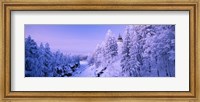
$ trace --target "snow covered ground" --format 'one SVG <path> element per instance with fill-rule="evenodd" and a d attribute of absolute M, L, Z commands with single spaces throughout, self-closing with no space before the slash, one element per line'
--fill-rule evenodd
<path fill-rule="evenodd" d="M 103 67 L 101 66 L 97 68 L 95 68 L 95 65 L 89 66 L 87 61 L 86 60 L 84 61 L 80 61 L 80 67 L 76 69 L 76 71 L 71 75 L 74 77 L 97 77 L 99 73 L 99 77 L 118 77 L 122 74 L 120 74 L 122 70 L 120 66 L 120 60 L 119 60 L 112 64 L 107 67 Z"/>
<path fill-rule="evenodd" d="M 80 61 L 80 67 L 76 69 L 76 70 L 72 75 L 72 76 L 77 77 L 90 77 L 95 76 L 95 72 L 94 74 L 95 71 L 94 66 L 89 66 L 87 61 L 85 59 L 84 61 Z"/>

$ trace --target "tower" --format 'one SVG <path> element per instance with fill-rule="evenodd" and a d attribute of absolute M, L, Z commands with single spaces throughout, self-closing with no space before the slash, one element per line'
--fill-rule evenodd
<path fill-rule="evenodd" d="M 117 43 L 118 42 L 123 42 L 123 40 L 120 34 L 119 34 Z"/>
<path fill-rule="evenodd" d="M 117 40 L 118 50 L 118 54 L 121 54 L 123 42 L 123 40 L 120 34 L 119 35 Z"/>

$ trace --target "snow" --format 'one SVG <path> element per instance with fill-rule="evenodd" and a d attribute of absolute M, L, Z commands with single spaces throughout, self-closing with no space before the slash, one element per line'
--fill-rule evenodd
<path fill-rule="evenodd" d="M 70 54 L 64 54 L 60 51 L 52 52 L 48 43 L 44 44 L 41 43 L 39 47 L 36 42 L 30 36 L 25 39 L 25 76 L 28 77 L 174 77 L 175 75 L 175 25 L 130 25 L 125 28 L 123 36 L 123 42 L 118 42 L 111 30 L 107 31 L 105 39 L 101 43 L 97 45 L 95 51 L 87 56 L 80 55 Z"/>
<path fill-rule="evenodd" d="M 120 60 L 117 61 L 111 65 L 107 67 L 107 68 L 101 76 L 102 77 L 121 77 L 122 68 L 120 66 Z"/>
<path fill-rule="evenodd" d="M 99 73 L 103 70 L 103 74 L 102 72 L 101 77 L 119 77 L 122 70 L 121 71 L 121 67 L 119 67 L 120 65 L 120 60 L 117 61 L 111 65 L 110 66 L 106 66 L 108 67 L 104 70 L 103 69 L 105 68 L 101 66 L 102 67 L 95 68 L 94 64 L 93 66 L 89 66 L 87 61 L 81 61 L 80 64 L 80 68 L 77 69 L 73 74 L 74 77 L 96 77 L 98 73 Z"/>
<path fill-rule="evenodd" d="M 94 70 L 95 72 L 95 67 L 93 66 L 89 66 L 87 61 L 86 60 L 84 61 L 80 61 L 80 68 L 77 69 L 73 74 L 74 77 L 88 77 L 95 76 Z"/>

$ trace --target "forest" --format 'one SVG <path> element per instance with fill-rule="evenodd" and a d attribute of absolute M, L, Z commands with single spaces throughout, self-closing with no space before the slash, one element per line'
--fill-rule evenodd
<path fill-rule="evenodd" d="M 25 39 L 25 77 L 175 77 L 175 25 L 127 25 L 124 29 L 123 34 L 117 36 L 113 34 L 111 29 L 108 30 L 103 41 L 95 46 L 94 51 L 87 55 L 74 54 L 61 52 L 59 49 L 56 51 L 52 51 L 50 46 L 48 42 L 37 44 L 34 39 L 29 36 Z"/>

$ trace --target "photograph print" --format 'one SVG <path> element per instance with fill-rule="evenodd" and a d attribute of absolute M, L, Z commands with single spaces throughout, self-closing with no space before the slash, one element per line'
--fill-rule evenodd
<path fill-rule="evenodd" d="M 134 24 L 130 25 L 122 24 L 24 24 L 25 42 L 25 77 L 175 77 L 175 25 L 159 25 L 149 24 L 143 25 Z"/>

